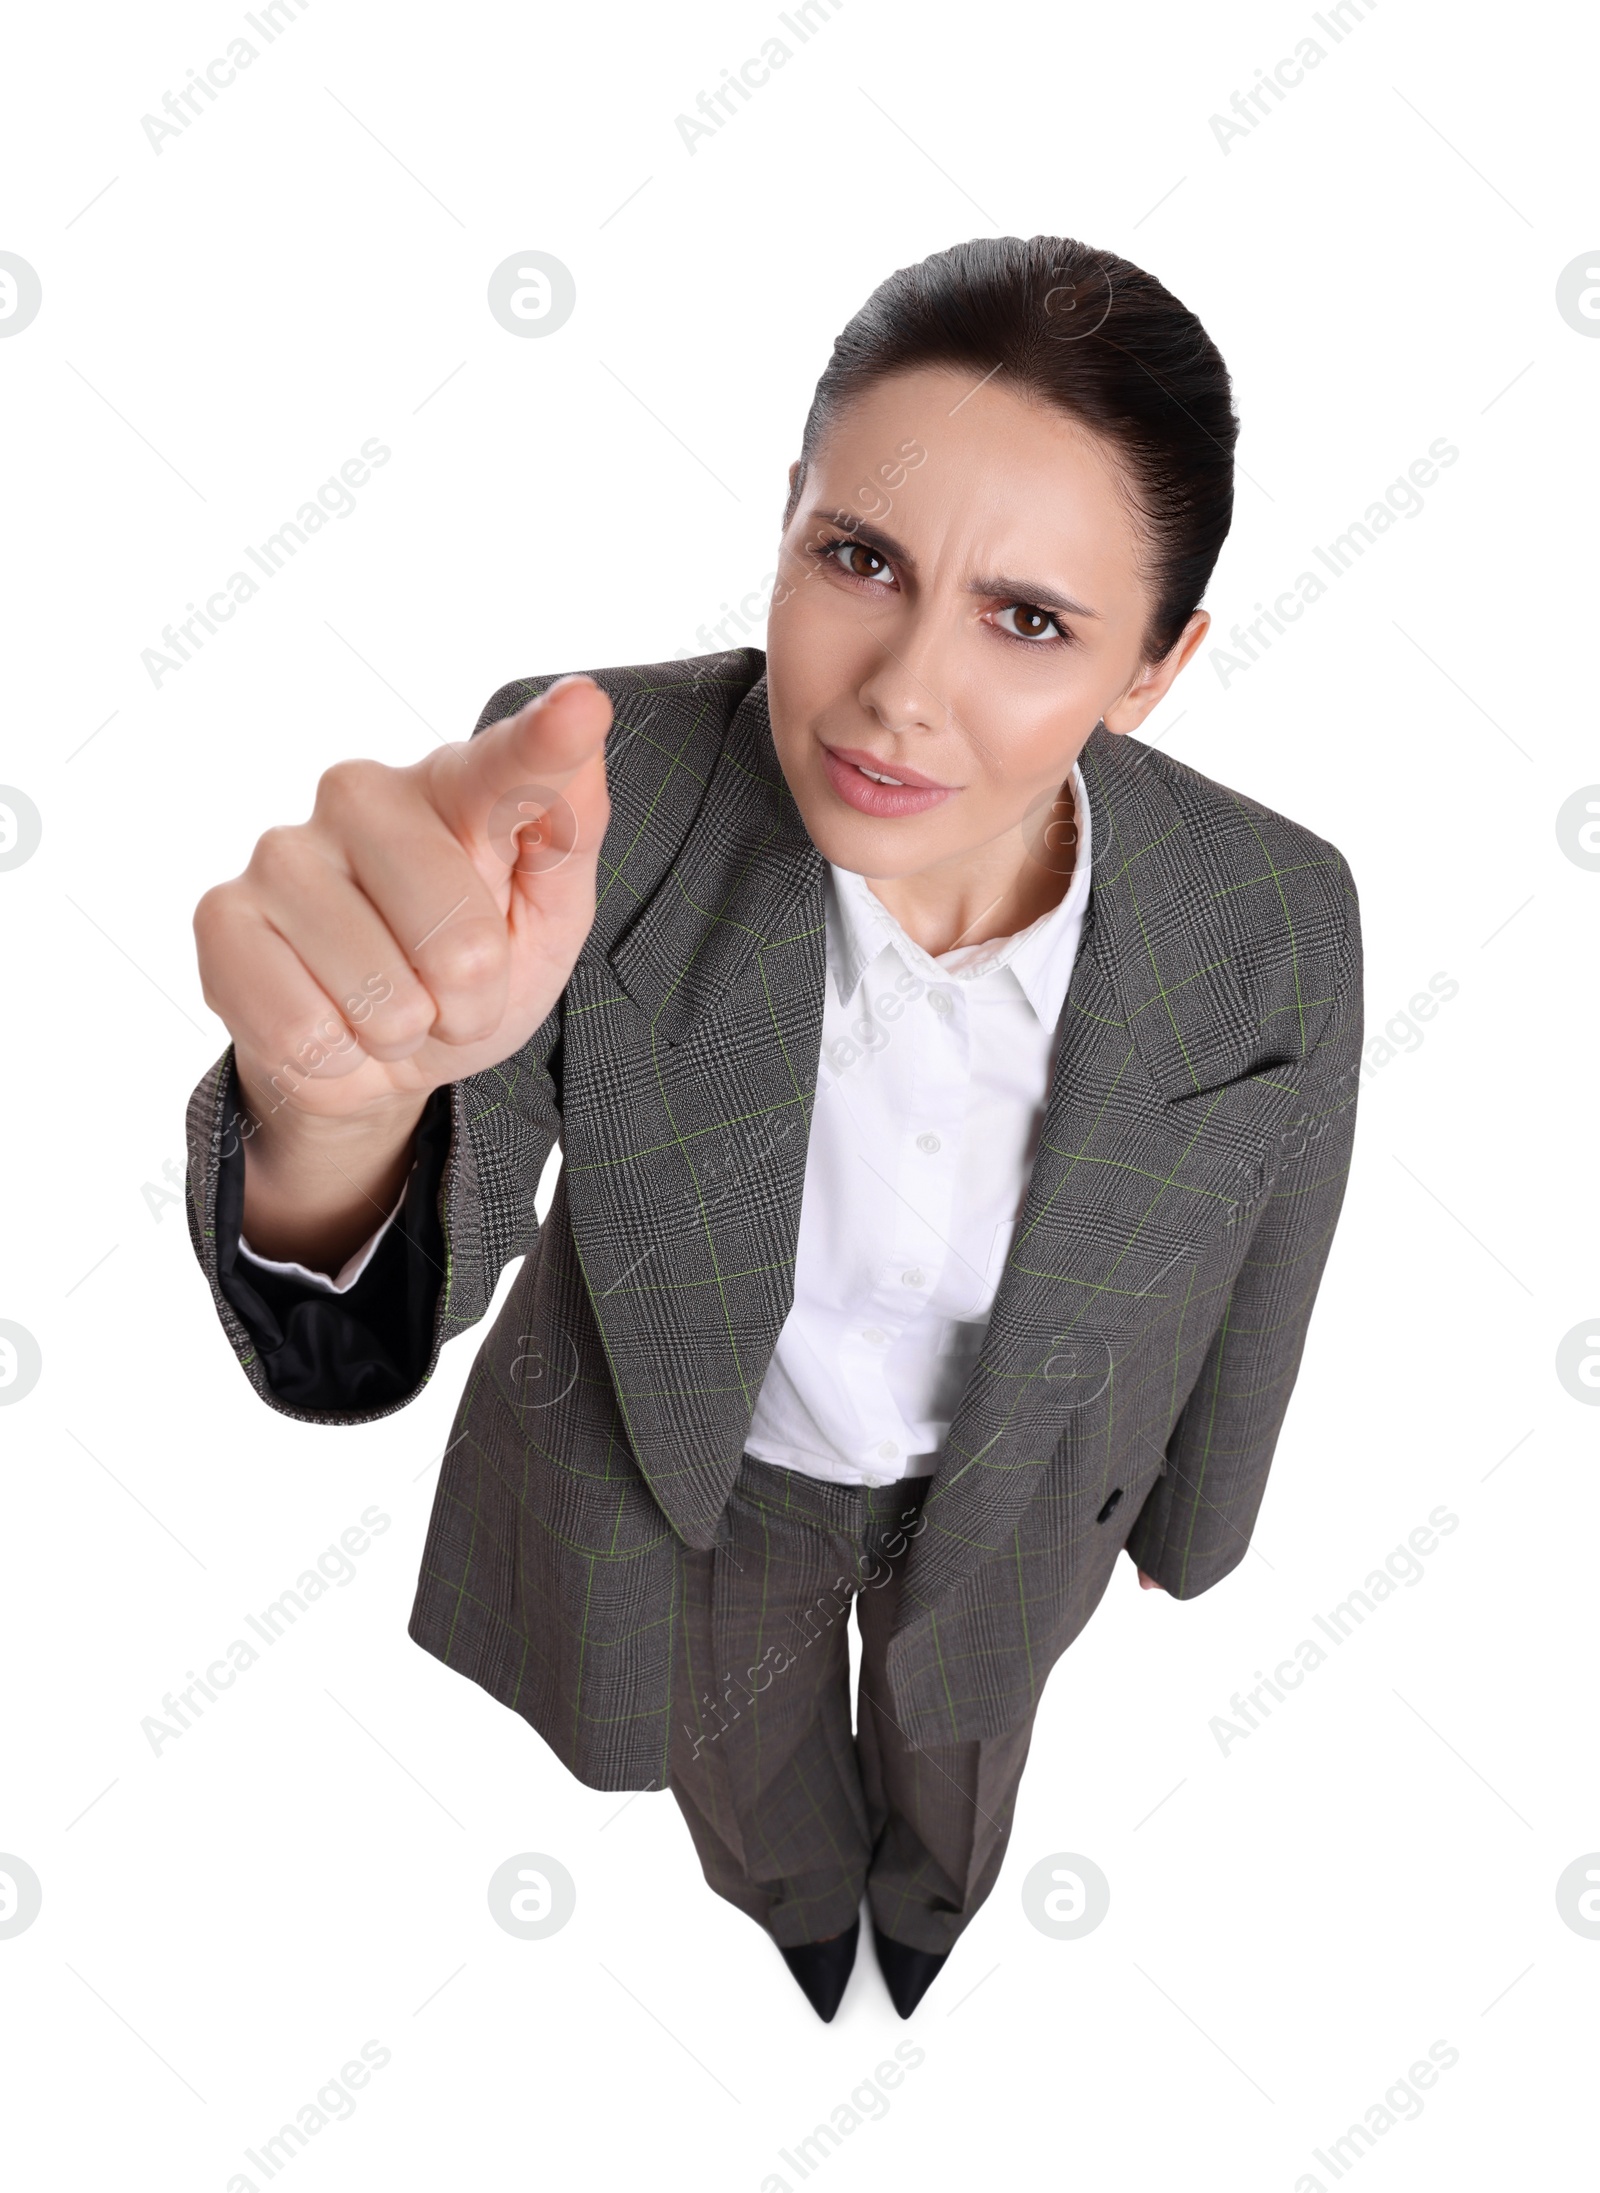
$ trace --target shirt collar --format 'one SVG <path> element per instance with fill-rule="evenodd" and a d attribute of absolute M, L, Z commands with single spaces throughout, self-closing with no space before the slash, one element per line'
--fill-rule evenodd
<path fill-rule="evenodd" d="M 973 982 L 1006 967 L 1043 1025 L 1052 1029 L 1058 1021 L 1070 980 L 1089 891 L 1091 863 L 1091 806 L 1076 762 L 1071 775 L 1078 830 L 1074 869 L 1069 887 L 1058 905 L 1014 935 L 932 956 L 907 935 L 862 876 L 829 863 L 826 950 L 829 972 L 841 1004 L 848 1005 L 870 967 L 886 949 L 894 951 L 908 970 L 928 982 Z"/>

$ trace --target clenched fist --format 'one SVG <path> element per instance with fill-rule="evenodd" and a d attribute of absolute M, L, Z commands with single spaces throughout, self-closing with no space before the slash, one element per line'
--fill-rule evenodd
<path fill-rule="evenodd" d="M 359 759 L 337 763 L 321 777 L 310 820 L 266 831 L 241 875 L 206 892 L 194 914 L 203 997 L 228 1026 L 248 1107 L 245 1232 L 261 1253 L 326 1264 L 370 1234 L 404 1175 L 412 1134 L 432 1090 L 497 1064 L 524 1045 L 558 1000 L 594 918 L 597 855 L 609 814 L 603 753 L 612 704 L 590 678 L 563 678 L 538 699 L 471 739 L 401 769 Z"/>

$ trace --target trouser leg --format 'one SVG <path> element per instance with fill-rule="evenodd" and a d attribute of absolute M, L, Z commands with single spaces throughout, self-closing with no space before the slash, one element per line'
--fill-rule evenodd
<path fill-rule="evenodd" d="M 857 1608 L 863 1643 L 858 1696 L 857 1755 L 874 1850 L 866 1884 L 872 1915 L 883 1933 L 908 1947 L 938 1954 L 947 1953 L 993 1889 L 1006 1852 L 1018 1788 L 1031 1740 L 1033 1718 L 997 1737 L 948 1745 L 911 1748 L 893 1717 L 884 1665 L 893 1610 L 893 1580 L 882 1589 L 864 1588 Z"/>
<path fill-rule="evenodd" d="M 726 1540 L 707 1552 L 684 1554 L 685 1602 L 678 1657 L 670 1781 L 710 1887 L 764 1927 L 784 1948 L 824 1939 L 848 1927 L 857 1916 L 871 1846 L 851 1726 L 847 1623 L 853 1583 L 849 1533 L 849 1489 L 788 1482 L 795 1474 L 747 1462 L 724 1517 Z"/>

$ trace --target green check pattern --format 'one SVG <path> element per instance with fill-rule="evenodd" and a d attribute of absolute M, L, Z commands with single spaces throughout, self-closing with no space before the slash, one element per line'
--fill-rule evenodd
<path fill-rule="evenodd" d="M 513 1059 L 451 1086 L 452 1140 L 440 1194 L 448 1257 L 427 1378 L 445 1341 L 481 1320 L 507 1261 L 526 1260 L 469 1373 L 440 1478 L 410 1629 L 416 1641 L 526 1717 L 581 1781 L 605 1789 L 664 1787 L 673 1731 L 672 1672 L 684 1615 L 684 1553 L 716 1544 L 764 1373 L 789 1305 L 823 1009 L 823 861 L 806 834 L 773 752 L 762 654 L 746 649 L 674 664 L 594 671 L 617 710 L 607 755 L 612 804 L 593 927 L 559 1007 Z M 1180 1599 L 1227 1576 L 1247 1551 L 1345 1188 L 1363 1034 L 1356 892 L 1341 854 L 1311 832 L 1134 739 L 1095 731 L 1082 752 L 1096 863 L 1036 1161 L 982 1351 L 951 1425 L 897 1602 L 884 1662 L 896 1725 L 931 1747 L 997 1737 L 1032 1716 L 1051 1668 L 1096 1608 L 1123 1544 Z M 194 1091 L 188 1114 L 191 1233 L 228 1336 L 263 1400 L 283 1409 L 215 1276 L 215 1200 L 230 1055 Z M 495 693 L 477 728 L 513 712 L 550 681 L 531 678 Z M 545 1158 L 559 1140 L 564 1164 L 543 1230 L 533 1200 Z M 387 1414 L 289 1410 L 317 1422 L 359 1422 Z"/>

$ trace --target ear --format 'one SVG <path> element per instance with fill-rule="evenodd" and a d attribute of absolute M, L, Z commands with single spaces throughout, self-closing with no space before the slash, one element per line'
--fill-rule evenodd
<path fill-rule="evenodd" d="M 796 458 L 788 469 L 788 494 L 781 519 L 781 529 L 786 531 L 798 503 L 805 476 L 802 460 Z"/>
<path fill-rule="evenodd" d="M 1125 693 L 1103 711 L 1102 721 L 1110 732 L 1124 733 L 1136 730 L 1171 687 L 1178 674 L 1196 652 L 1210 627 L 1209 613 L 1198 609 L 1190 618 L 1174 647 L 1157 662 L 1143 666 Z"/>

